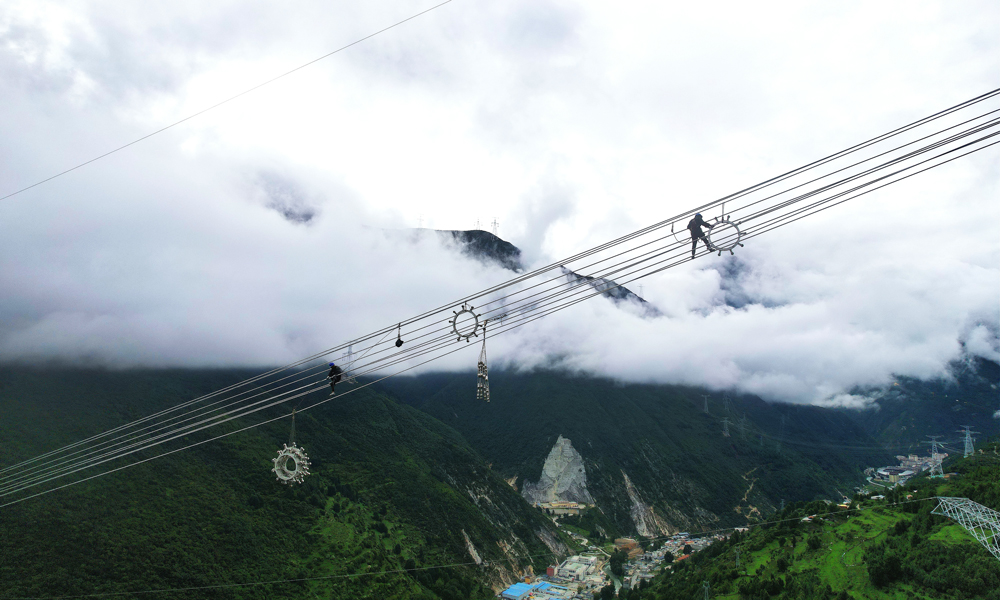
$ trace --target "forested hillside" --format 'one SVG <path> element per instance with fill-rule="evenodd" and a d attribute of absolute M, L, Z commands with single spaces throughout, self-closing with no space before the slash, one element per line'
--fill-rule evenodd
<path fill-rule="evenodd" d="M 514 574 L 534 562 L 538 568 L 554 560 L 549 547 L 561 549 L 553 526 L 499 479 L 456 431 L 424 413 L 369 391 L 362 391 L 296 417 L 297 442 L 311 455 L 313 472 L 302 486 L 285 486 L 275 482 L 271 460 L 289 437 L 289 419 L 283 420 L 104 477 L 0 509 L 0 597 L 66 595 L 235 584 L 289 579 L 322 578 L 303 582 L 200 590 L 198 598 L 303 598 L 314 592 L 325 598 L 440 598 L 451 600 L 493 597 L 492 586 L 511 581 Z M 0 372 L 0 445 L 5 466 L 245 378 L 253 373 L 233 370 L 108 371 L 75 369 L 47 370 L 3 368 Z M 465 534 L 483 560 L 496 561 L 497 567 L 421 568 L 472 562 Z M 417 569 L 372 576 L 363 573 Z"/>
<path fill-rule="evenodd" d="M 1000 458 L 996 442 L 980 446 L 985 452 L 968 459 L 948 459 L 944 470 L 958 474 L 947 480 L 918 477 L 903 488 L 897 488 L 883 500 L 857 497 L 849 510 L 821 502 L 791 504 L 773 518 L 774 524 L 752 528 L 747 535 L 735 535 L 680 563 L 649 586 L 624 594 L 628 600 L 684 600 L 702 595 L 706 581 L 711 586 L 710 596 L 754 600 L 770 598 L 811 600 L 818 599 L 996 599 L 1000 598 L 1000 562 L 954 521 L 932 513 L 938 495 L 966 497 L 996 510 L 1000 508 Z"/>
<path fill-rule="evenodd" d="M 901 448 L 901 452 L 926 452 L 926 435 L 943 435 L 948 440 L 959 440 L 959 428 L 967 425 L 985 434 L 995 432 L 998 425 L 993 413 L 1000 408 L 1000 364 L 977 357 L 968 357 L 951 365 L 950 377 L 925 381 L 912 378 L 901 377 L 886 389 L 872 392 L 878 404 L 870 410 L 847 412 L 869 432 L 885 444 Z"/>
<path fill-rule="evenodd" d="M 475 399 L 475 377 L 469 374 L 436 374 L 388 380 L 378 385 L 389 393 L 433 415 L 458 430 L 507 478 L 516 478 L 518 485 L 538 479 L 545 458 L 559 434 L 569 438 L 583 457 L 591 490 L 598 505 L 622 534 L 635 532 L 631 502 L 624 479 L 626 473 L 645 502 L 675 530 L 740 524 L 772 513 L 781 502 L 838 497 L 837 489 L 848 495 L 862 481 L 861 469 L 891 460 L 891 452 L 879 450 L 877 442 L 848 414 L 816 407 L 769 404 L 757 398 L 710 394 L 708 414 L 704 412 L 703 389 L 664 385 L 619 384 L 611 380 L 544 371 L 517 373 L 491 372 L 492 402 L 484 403 Z M 724 437 L 722 418 L 729 418 L 730 437 Z"/>

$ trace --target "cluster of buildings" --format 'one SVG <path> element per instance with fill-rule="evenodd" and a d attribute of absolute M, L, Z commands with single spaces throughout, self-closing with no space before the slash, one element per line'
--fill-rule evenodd
<path fill-rule="evenodd" d="M 664 542 L 662 546 L 656 550 L 645 552 L 640 548 L 638 554 L 634 555 L 627 538 L 616 540 L 616 545 L 620 549 L 629 551 L 630 560 L 625 566 L 625 575 L 623 579 L 623 585 L 635 589 L 643 580 L 651 580 L 664 566 L 664 561 L 667 551 L 671 554 L 676 562 L 687 559 L 691 554 L 707 547 L 715 541 L 725 539 L 725 535 L 692 538 L 688 532 L 682 532 L 672 536 Z M 684 553 L 684 549 L 690 546 L 690 553 Z M 619 541 L 626 542 L 619 546 Z"/>
<path fill-rule="evenodd" d="M 912 454 L 906 456 L 900 455 L 895 456 L 899 461 L 899 466 L 887 466 L 876 469 L 869 469 L 865 472 L 873 483 L 893 486 L 899 484 L 905 484 L 907 480 L 917 474 L 940 464 L 947 455 L 946 452 L 929 456 L 920 456 Z"/>
<path fill-rule="evenodd" d="M 606 577 L 602 571 L 605 562 L 600 556 L 571 556 L 558 565 L 548 566 L 545 576 L 533 581 L 529 578 L 523 582 L 515 583 L 500 593 L 499 597 L 503 600 L 592 600 L 593 591 L 605 585 Z"/>
<path fill-rule="evenodd" d="M 515 583 L 501 593 L 499 597 L 503 600 L 551 600 L 568 600 L 573 598 L 577 595 L 571 592 L 568 588 L 556 585 L 546 581 L 538 581 L 533 583 Z"/>
<path fill-rule="evenodd" d="M 602 550 L 592 547 L 594 554 L 571 556 L 558 565 L 548 566 L 545 576 L 526 578 L 524 582 L 515 583 L 499 594 L 500 600 L 592 600 L 595 592 L 612 582 L 607 554 Z M 615 548 L 628 552 L 629 560 L 625 565 L 625 573 L 620 582 L 622 587 L 635 588 L 645 580 L 651 580 L 664 566 L 667 551 L 678 561 L 687 559 L 690 555 L 683 552 L 689 546 L 692 553 L 703 549 L 717 540 L 725 539 L 725 535 L 692 538 L 684 531 L 666 540 L 657 550 L 645 551 L 636 540 L 629 538 L 615 539 Z"/>
<path fill-rule="evenodd" d="M 540 502 L 535 505 L 551 515 L 577 515 L 588 506 L 581 503 L 569 501 L 554 501 L 552 502 Z"/>

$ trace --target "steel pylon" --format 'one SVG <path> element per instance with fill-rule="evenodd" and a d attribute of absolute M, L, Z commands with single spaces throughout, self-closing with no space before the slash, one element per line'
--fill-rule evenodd
<path fill-rule="evenodd" d="M 966 498 L 958 497 L 937 497 L 938 505 L 931 513 L 951 518 L 957 522 L 965 529 L 996 558 L 1000 561 L 1000 513 Z"/>

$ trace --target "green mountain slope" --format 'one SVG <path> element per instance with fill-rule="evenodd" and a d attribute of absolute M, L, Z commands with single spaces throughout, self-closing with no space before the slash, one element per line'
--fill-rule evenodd
<path fill-rule="evenodd" d="M 938 495 L 967 497 L 996 510 L 1000 508 L 1000 458 L 993 443 L 986 454 L 947 462 L 945 470 L 959 474 L 951 480 L 916 478 L 903 489 L 896 489 L 884 500 L 856 499 L 850 511 L 818 502 L 790 505 L 777 518 L 783 522 L 751 529 L 748 534 L 717 543 L 679 564 L 648 587 L 626 594 L 628 600 L 666 600 L 701 597 L 706 580 L 711 585 L 712 597 L 749 599 L 768 598 L 795 599 L 854 598 L 877 599 L 1000 598 L 1000 563 L 960 526 L 947 518 L 931 514 Z M 819 515 L 809 523 L 801 520 L 810 515 Z"/>
<path fill-rule="evenodd" d="M 962 450 L 960 428 L 967 425 L 986 435 L 996 434 L 998 423 L 992 416 L 1000 407 L 998 401 L 1000 385 L 1000 364 L 979 358 L 971 358 L 951 365 L 951 378 L 925 381 L 909 378 L 900 378 L 884 392 L 877 393 L 877 409 L 851 413 L 861 426 L 885 444 L 900 447 L 900 452 L 914 452 L 927 453 L 926 445 L 922 445 L 928 435 L 941 435 L 955 447 Z"/>
<path fill-rule="evenodd" d="M 495 474 L 457 432 L 428 415 L 371 391 L 362 391 L 296 417 L 296 440 L 311 456 L 314 471 L 302 486 L 280 486 L 270 471 L 272 457 L 290 435 L 287 419 L 11 506 L 0 509 L 0 598 L 105 593 L 164 588 L 212 586 L 287 579 L 327 577 L 298 583 L 199 590 L 196 598 L 387 598 L 486 598 L 534 561 L 536 569 L 553 561 L 551 549 L 563 550 L 554 528 Z M 247 377 L 246 371 L 159 371 L 37 370 L 0 368 L 0 447 L 4 448 L 2 464 L 7 465 Z M 492 567 L 426 568 L 471 561 L 465 537 Z M 416 569 L 373 576 L 363 573 Z"/>
<path fill-rule="evenodd" d="M 890 459 L 889 453 L 867 449 L 878 445 L 852 417 L 837 411 L 811 407 L 768 404 L 755 397 L 735 397 L 727 402 L 716 393 L 709 400 L 709 414 L 704 413 L 703 390 L 678 386 L 621 384 L 610 380 L 539 371 L 526 373 L 491 373 L 492 403 L 476 401 L 474 374 L 436 374 L 387 380 L 379 388 L 439 418 L 459 431 L 505 478 L 515 478 L 519 487 L 526 481 L 537 481 L 548 452 L 559 435 L 569 438 L 584 459 L 589 487 L 598 505 L 620 534 L 636 531 L 635 506 L 624 479 L 628 475 L 642 503 L 651 505 L 664 524 L 658 533 L 726 524 L 735 526 L 771 513 L 783 500 L 812 500 L 818 497 L 837 497 L 838 488 L 849 495 L 860 481 L 863 466 L 883 464 Z M 723 417 L 730 419 L 731 437 L 723 437 Z M 738 425 L 745 414 L 747 420 L 741 433 Z"/>

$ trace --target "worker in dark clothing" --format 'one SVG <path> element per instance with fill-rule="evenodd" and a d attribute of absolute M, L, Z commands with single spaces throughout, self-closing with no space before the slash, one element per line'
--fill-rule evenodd
<path fill-rule="evenodd" d="M 332 362 L 328 364 L 331 367 L 327 378 L 330 380 L 331 392 L 331 397 L 335 392 L 335 384 L 342 380 L 342 370 Z"/>
<path fill-rule="evenodd" d="M 710 251 L 712 250 L 711 244 L 700 227 L 705 226 L 712 230 L 713 225 L 705 221 L 700 213 L 696 213 L 695 217 L 689 221 L 687 228 L 691 231 L 692 243 L 692 259 L 695 256 L 697 243 L 700 238 L 703 241 L 707 249 Z"/>

